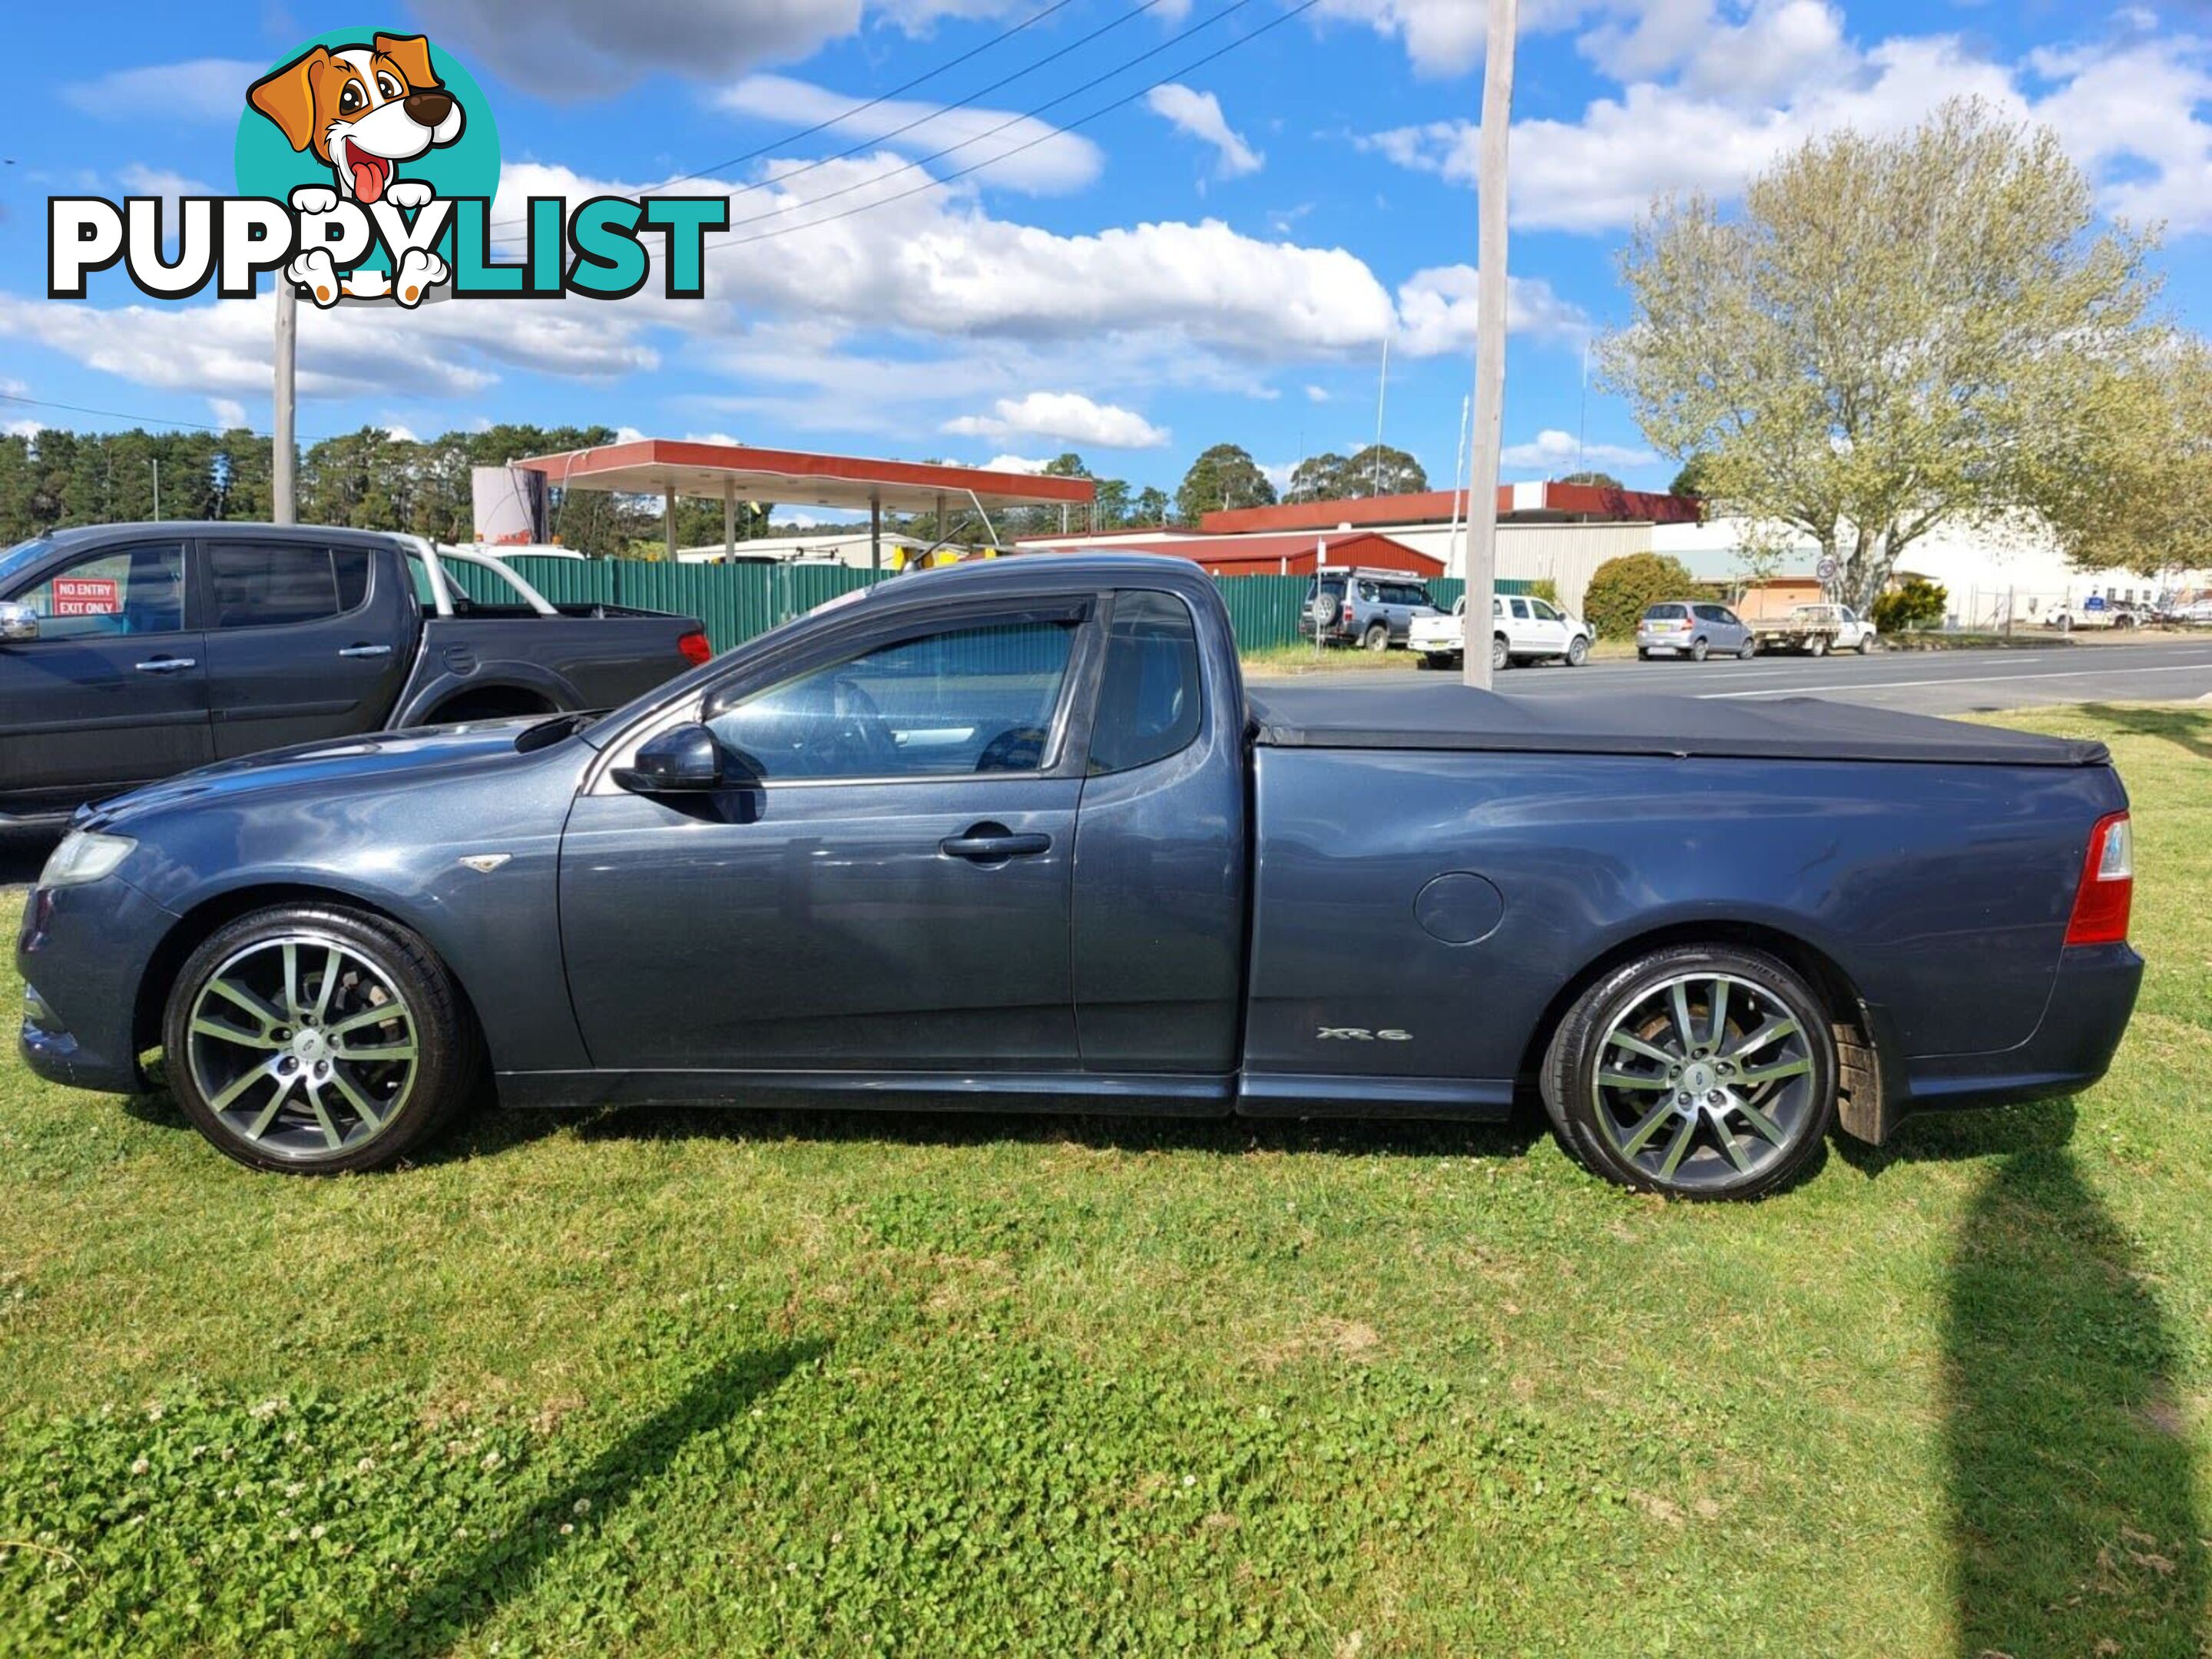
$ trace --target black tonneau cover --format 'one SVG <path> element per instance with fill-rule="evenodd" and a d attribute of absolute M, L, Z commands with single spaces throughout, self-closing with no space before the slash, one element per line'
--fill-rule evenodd
<path fill-rule="evenodd" d="M 1806 697 L 1728 700 L 1635 694 L 1521 696 L 1476 690 L 1447 681 L 1395 687 L 1260 686 L 1247 690 L 1256 742 L 1266 746 L 1595 754 L 2074 767 L 2107 764 L 2110 755 L 2103 743 L 2066 739 Z"/>

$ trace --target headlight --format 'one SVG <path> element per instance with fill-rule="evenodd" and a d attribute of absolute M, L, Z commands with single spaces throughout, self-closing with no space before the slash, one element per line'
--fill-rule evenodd
<path fill-rule="evenodd" d="M 135 841 L 127 837 L 74 830 L 66 836 L 46 862 L 37 884 L 48 889 L 100 880 L 112 872 L 135 848 Z"/>

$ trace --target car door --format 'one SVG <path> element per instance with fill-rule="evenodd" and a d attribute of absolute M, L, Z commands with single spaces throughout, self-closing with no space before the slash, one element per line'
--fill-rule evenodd
<path fill-rule="evenodd" d="M 128 787 L 172 775 L 212 760 L 204 653 L 186 580 L 186 543 L 175 536 L 127 537 L 58 557 L 17 580 L 0 599 L 28 605 L 40 617 L 37 639 L 0 643 L 0 799 L 10 811 L 71 807 Z"/>
<path fill-rule="evenodd" d="M 1553 605 L 1540 599 L 1532 598 L 1528 601 L 1530 616 L 1530 634 L 1533 648 L 1545 656 L 1565 656 L 1569 643 L 1569 630 L 1563 617 Z"/>
<path fill-rule="evenodd" d="M 1070 1070 L 1079 1064 L 1068 947 L 1073 833 L 1081 787 L 1076 689 L 1093 674 L 1095 600 L 1086 597 L 978 614 L 971 606 L 912 614 L 890 624 L 870 617 L 812 646 L 803 660 L 750 665 L 657 720 L 703 720 L 723 754 L 730 787 L 692 796 L 633 794 L 604 773 L 577 798 L 564 837 L 559 876 L 562 927 L 572 1000 L 594 1064 L 604 1068 L 746 1072 Z"/>
<path fill-rule="evenodd" d="M 1507 633 L 1511 653 L 1517 658 L 1540 654 L 1541 649 L 1528 599 L 1516 595 L 1504 599 L 1507 615 Z"/>
<path fill-rule="evenodd" d="M 300 536 L 208 536 L 199 544 L 210 694 L 216 752 L 225 758 L 371 730 L 381 725 L 412 665 L 403 646 L 412 640 L 415 600 L 397 589 L 398 559 L 379 556 L 369 543 Z"/>

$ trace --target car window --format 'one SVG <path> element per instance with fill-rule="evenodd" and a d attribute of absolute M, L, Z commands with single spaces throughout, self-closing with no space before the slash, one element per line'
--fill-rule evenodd
<path fill-rule="evenodd" d="M 1527 599 L 1516 597 L 1508 601 L 1513 617 L 1526 620 L 1529 615 L 1529 608 Z"/>
<path fill-rule="evenodd" d="M 1683 614 L 1683 608 L 1678 604 L 1655 604 L 1644 613 L 1646 620 L 1667 620 L 1680 619 Z"/>
<path fill-rule="evenodd" d="M 1406 588 L 1407 602 L 1413 605 L 1434 608 L 1434 602 L 1430 592 L 1425 586 L 1413 583 Z"/>
<path fill-rule="evenodd" d="M 1560 614 L 1551 605 L 1540 599 L 1531 599 L 1528 602 L 1530 611 L 1536 619 L 1550 622 L 1555 622 L 1560 620 Z"/>
<path fill-rule="evenodd" d="M 1362 602 L 1373 603 L 1376 602 L 1376 588 L 1375 584 L 1370 581 L 1361 581 L 1358 587 L 1358 596 Z"/>
<path fill-rule="evenodd" d="M 1858 620 L 1854 611 L 1848 607 L 1841 607 L 1838 613 L 1841 620 L 1844 624 L 1855 624 Z"/>
<path fill-rule="evenodd" d="M 369 553 L 361 547 L 332 548 L 301 544 L 255 540 L 209 543 L 206 551 L 211 588 L 211 626 L 220 629 L 301 623 L 337 616 L 357 607 L 366 597 Z"/>
<path fill-rule="evenodd" d="M 9 597 L 28 605 L 40 617 L 41 639 L 88 638 L 168 633 L 184 627 L 184 554 L 181 542 L 161 542 L 107 548 L 72 562 Z"/>
<path fill-rule="evenodd" d="M 1166 593 L 1129 592 L 1116 597 L 1103 668 L 1088 768 L 1093 775 L 1123 771 L 1169 757 L 1188 746 L 1199 732 L 1200 704 L 1200 656 L 1194 623 L 1186 604 Z"/>
<path fill-rule="evenodd" d="M 930 777 L 1041 770 L 1078 623 L 1066 622 L 1024 622 L 950 629 L 880 646 L 724 704 L 710 699 L 705 720 L 723 744 L 765 781 Z"/>

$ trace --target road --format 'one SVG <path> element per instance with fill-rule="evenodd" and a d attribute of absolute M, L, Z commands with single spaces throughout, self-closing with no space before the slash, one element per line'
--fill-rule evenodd
<path fill-rule="evenodd" d="M 2212 695 L 2212 639 L 2116 647 L 2050 647 L 1945 652 L 1880 652 L 1868 656 L 1770 657 L 1692 664 L 1680 659 L 1589 664 L 1575 672 L 1556 665 L 1516 669 L 1497 678 L 1498 690 L 1528 696 L 1646 690 L 1727 701 L 1811 696 L 1931 714 L 1954 714 L 2058 703 L 2194 699 Z M 1346 672 L 1328 680 L 1350 690 L 1407 683 L 1395 672 Z"/>
<path fill-rule="evenodd" d="M 1499 690 L 1531 696 L 1613 691 L 1657 690 L 1705 698 L 1759 699 L 1809 695 L 1927 714 L 1950 714 L 2064 702 L 2176 700 L 2212 696 L 2212 639 L 2111 647 L 2051 646 L 2000 651 L 1890 652 L 1820 659 L 1767 657 L 1694 665 L 1681 661 L 1599 663 L 1572 672 L 1555 665 L 1514 670 L 1498 679 Z M 32 880 L 55 837 L 0 833 L 0 888 Z M 1325 682 L 1353 696 L 1380 686 L 1403 685 L 1413 676 L 1410 671 L 1337 673 Z"/>

